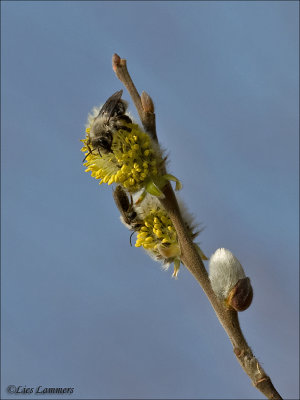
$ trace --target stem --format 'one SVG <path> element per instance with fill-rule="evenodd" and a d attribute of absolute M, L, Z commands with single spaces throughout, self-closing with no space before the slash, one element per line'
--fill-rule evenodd
<path fill-rule="evenodd" d="M 241 330 L 237 312 L 233 310 L 226 308 L 224 304 L 219 301 L 212 289 L 206 269 L 196 249 L 180 213 L 176 197 L 169 182 L 163 189 L 165 198 L 160 200 L 163 206 L 167 212 L 175 228 L 180 246 L 181 250 L 181 260 L 198 282 L 207 296 L 220 322 L 227 334 L 233 346 L 234 354 L 242 367 L 251 380 L 254 386 L 264 394 L 269 399 L 273 400 L 282 398 L 273 385 L 271 380 L 253 354 Z M 146 101 L 142 101 L 127 70 L 126 61 L 115 54 L 113 57 L 113 68 L 117 76 L 127 89 L 136 107 L 145 130 L 157 141 L 154 109 L 143 107 Z"/>

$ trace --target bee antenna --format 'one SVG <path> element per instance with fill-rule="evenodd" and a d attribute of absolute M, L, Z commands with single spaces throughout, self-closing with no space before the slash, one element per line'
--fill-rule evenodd
<path fill-rule="evenodd" d="M 132 240 L 131 242 L 132 236 L 133 236 L 135 232 L 133 231 L 130 236 L 130 245 L 132 248 Z"/>
<path fill-rule="evenodd" d="M 88 146 L 89 151 L 84 158 L 82 162 L 84 162 L 86 159 L 88 155 L 93 154 L 94 149 L 92 149 L 89 147 Z M 98 151 L 99 154 L 101 158 L 102 156 L 100 152 L 99 148 L 98 149 L 97 147 Z"/>
<path fill-rule="evenodd" d="M 85 161 L 87 157 L 90 153 L 88 153 L 84 158 L 82 161 L 83 163 Z"/>

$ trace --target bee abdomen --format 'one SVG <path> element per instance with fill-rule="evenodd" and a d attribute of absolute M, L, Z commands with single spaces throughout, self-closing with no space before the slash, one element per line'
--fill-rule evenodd
<path fill-rule="evenodd" d="M 128 123 L 132 123 L 132 121 L 130 117 L 128 115 L 124 114 L 125 115 L 120 116 L 119 120 L 122 120 Z"/>
<path fill-rule="evenodd" d="M 123 126 L 119 126 L 118 129 L 124 130 L 130 132 L 132 131 L 132 129 L 126 126 L 122 125 Z"/>
<path fill-rule="evenodd" d="M 121 129 L 130 132 L 133 130 L 125 124 L 127 124 L 133 123 L 130 117 L 126 115 L 121 115 L 123 116 L 119 116 L 116 120 L 116 118 L 113 119 L 115 119 L 114 124 L 114 128 L 117 129 Z"/>

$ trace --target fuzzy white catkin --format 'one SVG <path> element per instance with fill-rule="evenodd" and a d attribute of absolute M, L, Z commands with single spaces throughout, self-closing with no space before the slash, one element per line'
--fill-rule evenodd
<path fill-rule="evenodd" d="M 228 250 L 224 248 L 218 248 L 215 252 L 210 258 L 209 267 L 209 278 L 211 282 L 212 287 L 216 295 L 221 299 L 226 299 L 230 291 L 235 285 L 239 279 L 245 278 L 245 274 L 242 266 L 236 257 Z"/>

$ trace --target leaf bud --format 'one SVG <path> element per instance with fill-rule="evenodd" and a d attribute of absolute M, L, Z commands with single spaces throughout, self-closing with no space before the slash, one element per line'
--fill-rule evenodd
<path fill-rule="evenodd" d="M 144 91 L 143 91 L 141 95 L 141 100 L 142 106 L 145 112 L 150 113 L 154 113 L 154 105 L 153 101 L 149 95 L 149 94 Z"/>
<path fill-rule="evenodd" d="M 120 65 L 121 59 L 118 54 L 115 53 L 112 58 L 112 66 L 114 71 L 116 71 L 117 67 Z"/>

